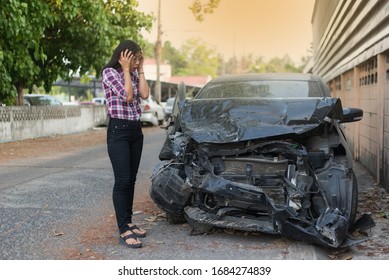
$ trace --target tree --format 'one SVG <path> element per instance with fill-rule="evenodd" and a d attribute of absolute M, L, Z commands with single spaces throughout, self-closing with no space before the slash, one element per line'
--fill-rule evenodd
<path fill-rule="evenodd" d="M 238 67 L 238 60 L 236 56 L 235 55 L 232 57 L 226 62 L 225 67 L 225 73 L 232 74 L 238 73 L 239 72 Z"/>
<path fill-rule="evenodd" d="M 268 63 L 263 62 L 262 56 L 256 59 L 250 56 L 242 56 L 239 64 L 238 57 L 231 57 L 225 64 L 223 60 L 218 64 L 224 66 L 217 73 L 231 73 L 254 72 L 302 72 L 305 66 L 308 62 L 312 54 L 301 58 L 301 65 L 297 67 L 293 62 L 287 55 L 282 58 L 273 57 Z M 197 21 L 202 22 L 206 14 L 212 14 L 219 5 L 221 0 L 193 0 L 191 6 L 188 7 L 192 12 L 194 16 Z M 313 53 L 313 47 L 311 43 L 311 48 L 310 52 Z"/>
<path fill-rule="evenodd" d="M 180 50 L 182 54 L 187 60 L 187 67 L 178 74 L 183 75 L 209 75 L 213 77 L 217 76 L 219 65 L 219 56 L 215 49 L 210 48 L 206 46 L 206 44 L 199 39 L 189 39 L 183 45 Z"/>
<path fill-rule="evenodd" d="M 236 56 L 229 58 L 227 62 L 224 62 L 223 57 L 199 39 L 191 39 L 186 41 L 180 49 L 175 49 L 169 41 L 165 42 L 162 52 L 163 54 L 163 60 L 170 64 L 172 67 L 172 74 L 180 76 L 191 75 L 209 75 L 213 77 L 224 74 L 253 73 L 284 72 L 301 72 L 308 58 L 302 60 L 303 65 L 297 67 L 288 55 L 286 55 L 282 58 L 276 57 L 271 58 L 267 63 L 262 56 L 256 57 L 252 54 L 243 55 L 239 58 Z"/>
<path fill-rule="evenodd" d="M 166 41 L 164 44 L 162 51 L 162 55 L 163 61 L 165 61 L 171 65 L 172 69 L 172 75 L 178 75 L 181 73 L 188 72 L 184 69 L 186 69 L 188 65 L 187 60 L 183 53 L 176 49 L 172 46 L 170 41 Z"/>
<path fill-rule="evenodd" d="M 22 91 L 24 87 L 30 87 L 35 83 L 36 77 L 39 71 L 39 67 L 35 63 L 35 61 L 44 61 L 46 57 L 40 44 L 40 40 L 46 27 L 53 23 L 53 17 L 46 2 L 38 0 L 31 0 L 28 4 L 20 1 L 4 0 L 0 12 L 0 71 L 0 97 L 2 102 L 6 104 L 11 104 L 16 97 L 18 91 Z M 22 100 L 22 95 L 18 103 L 21 104 Z"/>
<path fill-rule="evenodd" d="M 305 65 L 307 59 L 303 60 L 303 65 L 298 67 L 297 67 L 288 55 L 286 55 L 282 58 L 276 57 L 271 58 L 268 62 L 265 62 L 262 56 L 258 57 L 254 57 L 251 53 L 247 55 L 243 55 L 240 60 L 235 56 L 228 60 L 225 66 L 225 72 L 230 74 L 241 73 L 253 73 L 288 72 L 301 72 Z"/>
<path fill-rule="evenodd" d="M 17 104 L 22 104 L 24 87 L 30 89 L 35 85 L 39 86 L 44 85 L 46 92 L 50 91 L 51 85 L 59 76 L 65 80 L 70 80 L 75 74 L 82 75 L 90 71 L 94 71 L 98 77 L 104 64 L 108 61 L 113 49 L 121 40 L 131 38 L 143 44 L 139 32 L 142 28 L 150 31 L 152 17 L 136 11 L 135 8 L 138 4 L 136 0 L 70 0 L 66 1 L 54 0 L 31 0 L 27 3 L 16 0 L 4 0 L 0 14 L 0 33 L 1 37 L 0 46 L 0 96 L 8 105 L 18 95 Z"/>
<path fill-rule="evenodd" d="M 204 16 L 207 14 L 212 14 L 217 7 L 218 7 L 220 0 L 208 0 L 204 2 L 203 4 L 201 0 L 194 0 L 192 4 L 189 8 L 191 10 L 197 21 L 201 22 L 204 20 Z"/>
<path fill-rule="evenodd" d="M 136 8 L 140 4 L 138 4 L 137 0 L 98 0 L 105 3 L 105 10 L 110 19 L 108 28 L 112 30 L 110 34 L 111 40 L 115 41 L 115 47 L 118 42 L 127 39 L 131 39 L 137 42 L 144 48 L 147 43 L 140 34 L 140 30 L 144 29 L 150 31 L 152 26 L 152 22 L 154 18 L 152 15 L 148 15 L 142 12 L 137 11 Z M 95 0 L 88 0 L 91 1 L 97 1 Z"/>
<path fill-rule="evenodd" d="M 266 72 L 301 72 L 301 69 L 297 68 L 294 64 L 294 63 L 289 56 L 290 55 L 286 55 L 282 58 L 275 57 L 270 60 L 266 67 Z"/>
<path fill-rule="evenodd" d="M 155 52 L 154 48 L 155 50 L 155 45 L 156 44 L 145 41 L 144 46 L 143 44 L 142 50 L 144 57 L 154 57 L 155 53 L 154 50 Z"/>

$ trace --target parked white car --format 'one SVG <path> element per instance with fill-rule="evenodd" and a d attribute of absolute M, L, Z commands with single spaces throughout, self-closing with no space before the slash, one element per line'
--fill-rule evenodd
<path fill-rule="evenodd" d="M 142 124 L 150 124 L 154 126 L 161 125 L 162 125 L 165 119 L 165 112 L 162 106 L 156 101 L 154 97 L 150 95 L 148 99 L 141 99 L 141 103 L 142 113 L 140 120 L 141 120 Z"/>
<path fill-rule="evenodd" d="M 170 116 L 172 112 L 173 106 L 175 101 L 175 97 L 171 97 L 169 98 L 168 98 L 166 102 L 164 107 L 165 113 L 165 118 L 167 121 Z"/>
<path fill-rule="evenodd" d="M 97 98 L 93 98 L 92 102 L 99 104 L 106 104 L 106 100 L 105 97 L 95 97 Z"/>

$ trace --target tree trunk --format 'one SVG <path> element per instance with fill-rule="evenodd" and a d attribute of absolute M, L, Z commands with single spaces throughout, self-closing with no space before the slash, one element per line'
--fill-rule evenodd
<path fill-rule="evenodd" d="M 16 105 L 19 106 L 23 105 L 24 101 L 23 103 L 24 95 L 24 88 L 22 84 L 18 84 L 17 87 L 18 96 L 16 101 Z"/>

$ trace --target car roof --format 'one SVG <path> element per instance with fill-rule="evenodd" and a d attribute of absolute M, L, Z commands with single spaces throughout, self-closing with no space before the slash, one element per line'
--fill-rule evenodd
<path fill-rule="evenodd" d="M 266 74 L 260 73 L 249 73 L 245 74 L 228 74 L 222 75 L 213 79 L 211 82 L 235 81 L 260 80 L 294 80 L 307 81 L 311 80 L 318 81 L 321 79 L 317 76 L 312 74 L 296 73 L 264 73 Z"/>
<path fill-rule="evenodd" d="M 27 97 L 30 96 L 44 96 L 44 94 L 40 94 L 28 93 L 29 94 L 25 94 L 23 95 Z"/>
<path fill-rule="evenodd" d="M 328 86 L 325 81 L 318 76 L 313 74 L 299 73 L 247 73 L 245 74 L 227 74 L 219 76 L 213 79 L 206 84 L 196 95 L 195 99 L 201 99 L 203 94 L 210 88 L 221 85 L 225 84 L 227 85 L 234 84 L 258 82 L 260 83 L 265 82 L 265 83 L 269 82 L 277 84 L 279 82 L 296 83 L 296 82 L 305 84 L 312 83 L 312 82 L 318 86 L 319 95 L 316 94 L 311 97 L 321 96 L 322 97 L 330 97 L 330 92 Z"/>
<path fill-rule="evenodd" d="M 25 94 L 22 96 L 27 97 L 55 97 L 48 94 L 36 94 L 32 93 L 30 94 Z"/>

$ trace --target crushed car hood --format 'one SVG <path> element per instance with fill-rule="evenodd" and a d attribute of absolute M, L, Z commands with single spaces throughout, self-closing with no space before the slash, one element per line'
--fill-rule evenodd
<path fill-rule="evenodd" d="M 236 142 L 274 136 L 293 134 L 301 134 L 313 129 L 322 123 L 326 117 L 341 120 L 343 115 L 341 101 L 337 98 L 272 99 L 202 99 L 186 100 L 181 113 L 181 126 L 184 133 L 199 143 L 209 142 L 220 143 Z"/>

